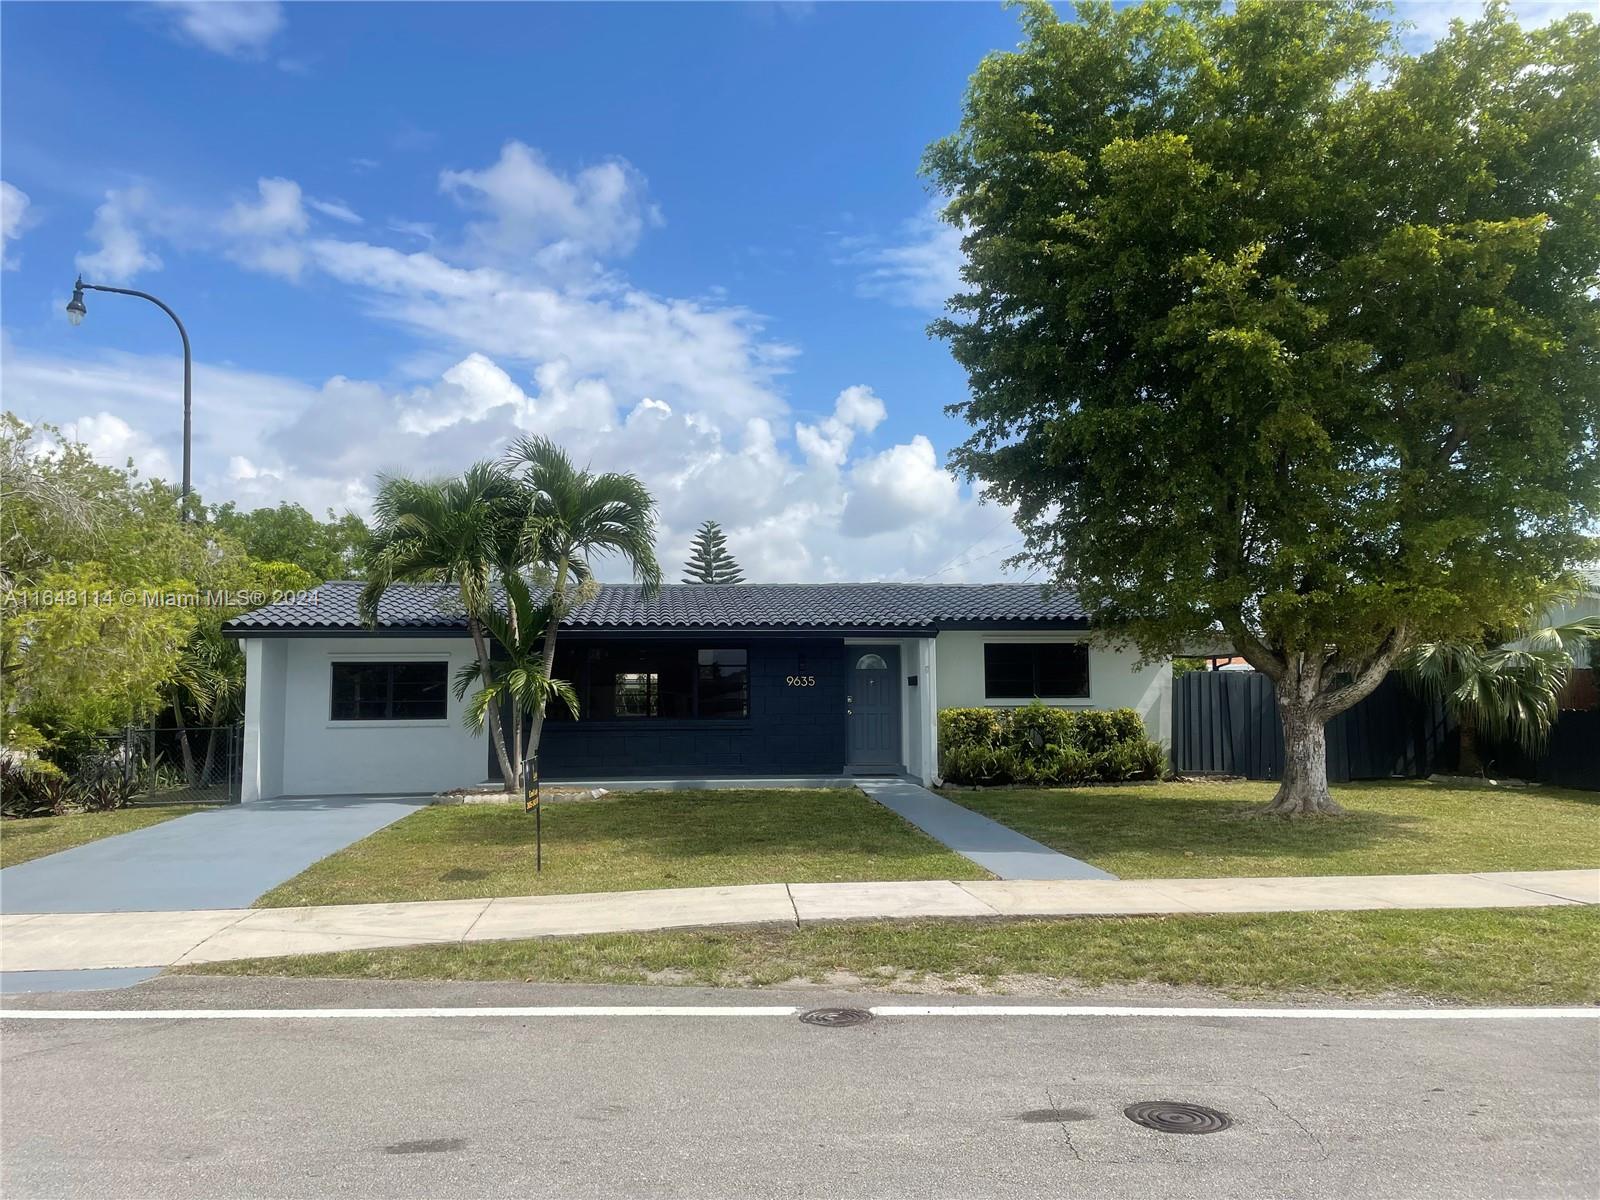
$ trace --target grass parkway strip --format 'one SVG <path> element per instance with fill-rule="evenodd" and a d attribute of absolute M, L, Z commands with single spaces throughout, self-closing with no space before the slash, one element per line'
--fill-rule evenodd
<path fill-rule="evenodd" d="M 493 1018 L 702 1018 L 796 1017 L 805 1011 L 797 1006 L 623 1006 L 503 1006 L 408 1008 L 282 1009 L 73 1009 L 0 1011 L 0 1020 L 67 1021 L 326 1020 Z M 1600 1009 L 1572 1008 L 1371 1009 L 992 1005 L 877 1005 L 866 1009 L 873 1016 L 896 1018 L 958 1017 L 977 1018 L 1197 1018 L 1438 1021 L 1448 1020 L 1600 1020 Z"/>
<path fill-rule="evenodd" d="M 781 929 L 657 932 L 459 944 L 220 962 L 182 970 L 194 974 L 406 980 L 413 979 L 747 987 L 816 986 L 841 990 L 1063 997 L 1085 988 L 1131 983 L 1204 988 L 1234 998 L 1279 998 L 1309 995 L 1424 1000 L 1433 1003 L 1560 1005 L 1600 1003 L 1600 915 L 1590 906 L 1531 909 L 1288 913 L 1217 916 L 1086 918 L 1066 920 L 868 922 Z"/>

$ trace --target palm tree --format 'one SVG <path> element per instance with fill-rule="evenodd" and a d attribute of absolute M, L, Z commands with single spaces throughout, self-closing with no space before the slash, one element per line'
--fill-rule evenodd
<path fill-rule="evenodd" d="M 485 631 L 503 648 L 504 658 L 493 663 L 490 678 L 469 699 L 463 717 L 468 727 L 478 732 L 494 717 L 500 700 L 509 701 L 513 742 L 510 761 L 522 763 L 522 713 L 543 711 L 552 698 L 559 699 L 576 718 L 579 708 L 576 692 L 568 681 L 550 679 L 543 662 L 543 643 L 551 624 L 549 605 L 536 606 L 524 579 L 514 571 L 504 576 L 505 610 L 492 609 L 483 616 Z M 481 680 L 479 664 L 469 664 L 456 674 L 455 691 L 458 698 L 465 698 Z"/>
<path fill-rule="evenodd" d="M 552 675 L 559 623 L 571 608 L 569 584 L 586 585 L 593 580 L 589 557 L 614 553 L 624 560 L 649 596 L 658 593 L 662 574 L 653 547 L 656 518 L 655 502 L 641 481 L 633 474 L 595 473 L 577 469 L 567 454 L 548 438 L 534 436 L 518 440 L 502 460 L 506 469 L 514 473 L 522 489 L 522 558 L 549 571 L 551 578 L 548 624 L 543 642 L 542 675 L 547 681 Z M 545 698 L 541 696 L 533 706 L 528 754 L 537 754 L 545 715 Z"/>
<path fill-rule="evenodd" d="M 192 790 L 201 786 L 201 776 L 197 771 L 185 713 L 186 704 L 192 707 L 203 721 L 221 703 L 225 703 L 229 686 L 221 656 L 203 633 L 196 631 L 190 638 L 179 658 L 167 686 L 167 699 L 172 710 L 186 786 Z"/>
<path fill-rule="evenodd" d="M 1460 736 L 1459 770 L 1467 774 L 1482 774 L 1479 741 L 1513 739 L 1531 754 L 1540 753 L 1559 714 L 1559 696 L 1570 674 L 1574 651 L 1586 641 L 1600 640 L 1600 617 L 1591 616 L 1557 626 L 1543 623 L 1553 601 L 1548 597 L 1527 606 L 1510 628 L 1490 634 L 1482 644 L 1439 642 L 1419 644 L 1411 649 L 1398 665 L 1409 683 L 1425 695 L 1441 699 L 1458 720 Z"/>
<path fill-rule="evenodd" d="M 457 585 L 478 660 L 476 671 L 485 686 L 493 679 L 491 654 L 484 627 L 485 618 L 494 611 L 494 583 L 497 570 L 513 559 L 519 528 L 519 492 L 515 482 L 493 464 L 480 462 L 468 468 L 461 477 L 442 480 L 414 480 L 399 476 L 380 476 L 378 493 L 373 506 L 374 530 L 365 552 L 367 581 L 360 598 L 360 616 L 370 626 L 376 627 L 379 604 L 388 587 L 395 582 L 440 581 Z M 488 703 L 490 735 L 504 780 L 516 778 L 505 744 L 496 698 Z"/>

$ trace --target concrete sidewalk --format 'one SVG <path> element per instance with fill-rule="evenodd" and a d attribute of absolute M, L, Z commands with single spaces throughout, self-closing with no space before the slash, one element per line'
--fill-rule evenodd
<path fill-rule="evenodd" d="M 1501 908 L 1600 904 L 1600 869 L 1508 873 L 1125 881 L 1113 880 L 1054 881 L 1024 880 L 776 884 L 512 898 L 291 908 L 85 914 L 7 914 L 0 917 L 0 965 L 8 974 L 178 965 L 346 950 L 614 932 L 717 926 L 804 925 L 833 921 L 875 919 L 1234 913 L 1392 909 Z"/>
<path fill-rule="evenodd" d="M 870 798 L 955 852 L 982 866 L 1001 880 L 1113 880 L 1117 877 L 1079 859 L 1061 853 L 983 815 L 951 801 L 909 780 L 865 777 L 854 780 L 857 787 Z"/>

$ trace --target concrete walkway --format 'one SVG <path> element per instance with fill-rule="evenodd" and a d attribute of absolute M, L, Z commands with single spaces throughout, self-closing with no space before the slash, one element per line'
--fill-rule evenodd
<path fill-rule="evenodd" d="M 0 871 L 0 911 L 7 913 L 89 913 L 240 908 L 325 857 L 428 804 L 428 796 L 392 797 L 283 798 L 199 812 L 41 857 Z"/>
<path fill-rule="evenodd" d="M 854 782 L 869 797 L 954 851 L 983 867 L 1002 880 L 1115 880 L 1116 876 L 1075 858 L 1060 853 L 978 813 L 950 801 L 908 780 L 861 778 Z"/>
<path fill-rule="evenodd" d="M 797 926 L 844 920 L 1224 913 L 1600 905 L 1600 869 L 1510 873 L 1120 881 L 1015 880 L 781 884 L 429 902 L 291 908 L 85 914 L 6 914 L 0 917 L 0 958 L 10 990 L 27 990 L 28 973 L 164 966 L 333 951 L 629 931 L 721 926 Z"/>

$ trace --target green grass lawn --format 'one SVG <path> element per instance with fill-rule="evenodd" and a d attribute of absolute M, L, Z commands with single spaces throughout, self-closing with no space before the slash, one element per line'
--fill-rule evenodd
<path fill-rule="evenodd" d="M 153 825 L 203 809 L 204 805 L 163 805 L 126 808 L 110 812 L 69 814 L 63 816 L 0 821 L 0 868 L 11 866 L 89 842 Z"/>
<path fill-rule="evenodd" d="M 1315 994 L 1357 997 L 1412 997 L 1464 1003 L 1585 1004 L 1600 1001 L 1600 917 L 1592 908 L 1570 908 L 1110 918 L 992 922 L 931 921 L 814 926 L 793 930 L 670 932 L 497 942 L 249 960 L 192 968 L 190 973 L 271 976 L 697 985 L 749 987 L 808 982 L 850 988 L 1058 995 L 1080 986 L 1151 983 L 1203 988 L 1241 998 Z"/>
<path fill-rule="evenodd" d="M 464 805 L 428 807 L 323 860 L 258 899 L 261 907 L 531 895 L 778 882 L 988 878 L 980 868 L 948 851 L 854 789 L 774 791 L 727 790 L 617 794 L 598 801 L 547 804 L 544 813 L 544 871 L 534 874 L 534 818 L 515 806 Z"/>
<path fill-rule="evenodd" d="M 1068 789 L 1005 789 L 947 792 L 952 799 L 1062 852 L 1081 858 L 1124 878 L 1332 875 L 1558 869 L 1600 866 L 1600 793 L 1548 788 L 1493 790 L 1451 788 L 1418 781 L 1345 784 L 1332 789 L 1348 817 L 1292 821 L 1248 815 L 1272 796 L 1276 784 L 1193 782 Z"/>

